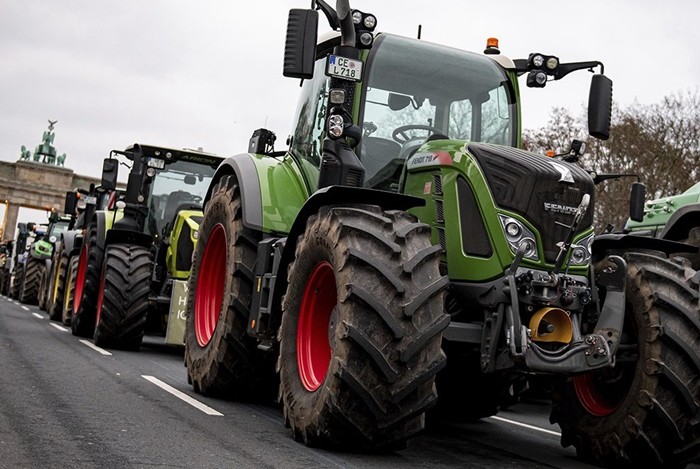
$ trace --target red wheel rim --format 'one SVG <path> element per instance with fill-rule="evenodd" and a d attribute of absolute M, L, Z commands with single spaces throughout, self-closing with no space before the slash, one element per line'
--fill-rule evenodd
<path fill-rule="evenodd" d="M 226 265 L 227 243 L 226 232 L 222 224 L 217 224 L 213 229 L 207 240 L 197 277 L 194 306 L 194 321 L 196 338 L 199 345 L 203 347 L 209 343 L 217 326 L 223 301 L 224 289 L 226 274 Z"/>
<path fill-rule="evenodd" d="M 622 401 L 613 387 L 597 380 L 594 373 L 585 373 L 587 374 L 576 376 L 573 381 L 575 393 L 581 404 L 588 413 L 594 416 L 599 417 L 608 416 L 618 408 Z"/>
<path fill-rule="evenodd" d="M 74 313 L 78 311 L 82 296 L 86 274 L 87 266 L 87 262 L 88 256 L 87 254 L 88 248 L 86 243 L 81 249 L 78 266 L 75 282 L 75 289 L 74 296 L 73 309 Z"/>
<path fill-rule="evenodd" d="M 324 261 L 316 265 L 307 282 L 300 307 L 296 342 L 299 373 L 302 383 L 307 390 L 312 392 L 318 389 L 325 379 L 329 367 L 331 356 L 331 349 L 329 341 L 329 327 L 332 313 L 337 303 L 336 283 L 333 268 L 328 262 Z"/>

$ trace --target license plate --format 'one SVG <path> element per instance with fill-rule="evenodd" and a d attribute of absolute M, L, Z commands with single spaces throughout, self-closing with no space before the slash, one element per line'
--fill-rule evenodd
<path fill-rule="evenodd" d="M 335 55 L 330 55 L 327 60 L 326 75 L 352 81 L 357 81 L 361 80 L 362 74 L 362 68 L 363 64 L 362 61 Z"/>

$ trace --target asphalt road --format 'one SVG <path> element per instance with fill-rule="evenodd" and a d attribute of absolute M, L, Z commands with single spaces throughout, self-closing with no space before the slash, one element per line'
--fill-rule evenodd
<path fill-rule="evenodd" d="M 548 407 L 541 403 L 524 403 L 477 423 L 449 427 L 439 433 L 425 433 L 411 440 L 406 449 L 386 454 L 337 453 L 309 447 L 295 441 L 284 426 L 280 409 L 273 405 L 267 406 L 207 398 L 194 393 L 187 383 L 182 351 L 160 346 L 157 340 L 147 338 L 140 352 L 107 351 L 95 347 L 92 341 L 78 339 L 36 307 L 21 305 L 0 295 L 0 468 L 351 468 L 560 468 L 573 469 L 595 467 L 576 460 L 574 449 L 560 447 L 558 427 L 548 424 Z"/>

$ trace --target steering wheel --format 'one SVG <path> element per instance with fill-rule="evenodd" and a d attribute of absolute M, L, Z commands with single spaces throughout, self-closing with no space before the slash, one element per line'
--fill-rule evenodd
<path fill-rule="evenodd" d="M 413 136 L 410 135 L 410 131 L 415 130 L 424 130 L 429 132 L 425 138 L 437 133 L 443 133 L 443 130 L 432 126 L 427 125 L 415 124 L 401 126 L 395 129 L 392 134 L 392 138 L 397 142 L 403 145 L 409 141 L 423 138 L 425 137 Z"/>

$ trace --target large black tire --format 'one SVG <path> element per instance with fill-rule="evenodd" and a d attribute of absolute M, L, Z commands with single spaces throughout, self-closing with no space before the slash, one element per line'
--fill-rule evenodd
<path fill-rule="evenodd" d="M 10 297 L 14 299 L 18 299 L 20 294 L 21 287 L 24 279 L 25 266 L 24 263 L 18 263 L 15 268 L 14 276 L 12 279 L 12 283 L 10 291 Z"/>
<path fill-rule="evenodd" d="M 48 287 L 50 272 L 47 264 L 44 260 L 44 267 L 41 272 L 37 294 L 37 303 L 39 310 L 46 311 L 48 291 Z"/>
<path fill-rule="evenodd" d="M 50 279 L 47 302 L 47 311 L 51 320 L 58 321 L 62 320 L 64 296 L 65 285 L 68 267 L 69 257 L 69 253 L 65 251 L 61 245 L 57 250 L 52 263 L 52 274 Z"/>
<path fill-rule="evenodd" d="M 75 279 L 75 292 L 71 325 L 72 334 L 77 336 L 91 338 L 94 334 L 101 273 L 104 254 L 104 247 L 98 241 L 98 225 L 94 220 L 88 227 L 85 241 L 82 246 L 79 259 L 78 268 Z"/>
<path fill-rule="evenodd" d="M 580 459 L 611 467 L 666 467 L 681 468 L 700 457 L 700 370 L 698 351 L 700 341 L 700 321 L 698 317 L 698 276 L 694 270 L 663 258 L 641 253 L 626 253 L 627 277 L 625 323 L 614 367 L 584 374 L 560 383 L 555 388 L 551 421 L 560 425 L 562 446 L 575 446 Z"/>
<path fill-rule="evenodd" d="M 75 286 L 75 279 L 77 275 L 79 256 L 74 256 L 69 257 L 67 272 L 63 294 L 63 301 L 61 319 L 62 324 L 66 326 L 71 326 L 72 322 Z"/>
<path fill-rule="evenodd" d="M 112 244 L 106 247 L 97 306 L 97 318 L 94 339 L 95 345 L 102 347 L 131 350 L 139 350 L 143 339 L 149 303 L 150 279 L 153 268 L 150 249 L 141 246 L 124 244 Z"/>
<path fill-rule="evenodd" d="M 253 270 L 256 259 L 256 249 L 259 235 L 243 227 L 240 189 L 232 177 L 226 176 L 213 188 L 211 198 L 206 206 L 193 259 L 192 272 L 188 281 L 188 294 L 185 337 L 185 362 L 189 380 L 196 392 L 236 399 L 266 401 L 273 402 L 277 385 L 273 354 L 260 351 L 255 340 L 246 333 L 253 291 Z"/>
<path fill-rule="evenodd" d="M 38 295 L 41 278 L 45 269 L 45 261 L 29 256 L 25 265 L 25 270 L 22 283 L 20 289 L 18 301 L 27 305 L 38 305 Z"/>
<path fill-rule="evenodd" d="M 402 447 L 408 438 L 425 429 L 425 411 L 436 403 L 435 375 L 445 366 L 445 356 L 441 348 L 442 333 L 449 323 L 449 316 L 443 311 L 445 289 L 449 280 L 439 273 L 440 248 L 431 244 L 429 227 L 404 211 L 384 211 L 374 206 L 325 207 L 308 219 L 306 229 L 296 248 L 295 259 L 288 272 L 288 285 L 283 306 L 279 355 L 280 391 L 285 421 L 296 439 L 309 445 L 351 450 L 372 450 Z"/>

